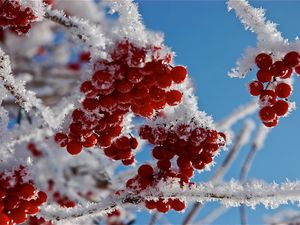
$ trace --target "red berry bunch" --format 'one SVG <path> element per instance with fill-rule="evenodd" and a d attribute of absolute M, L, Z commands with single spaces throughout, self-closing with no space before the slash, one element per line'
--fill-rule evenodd
<path fill-rule="evenodd" d="M 21 224 L 25 222 L 28 216 L 37 214 L 39 212 L 39 208 L 47 199 L 46 193 L 37 190 L 31 182 L 27 182 L 23 180 L 24 172 L 25 174 L 24 167 L 20 167 L 20 168 L 12 173 L 12 176 L 5 176 L 4 173 L 0 174 L 0 225 L 8 225 Z"/>
<path fill-rule="evenodd" d="M 85 96 L 81 107 L 74 110 L 72 116 L 72 123 L 70 124 L 68 134 L 57 133 L 55 137 L 56 142 L 62 147 L 66 147 L 68 152 L 75 155 L 80 153 L 83 147 L 89 148 L 97 145 L 103 149 L 106 155 L 115 160 L 121 160 L 125 166 L 134 163 L 134 158 L 130 152 L 137 147 L 137 142 L 135 138 L 124 135 L 120 136 L 123 128 L 122 124 L 125 116 L 130 111 L 139 116 L 148 118 L 161 110 L 167 105 L 174 106 L 180 103 L 182 99 L 182 93 L 174 89 L 170 89 L 172 85 L 181 83 L 187 78 L 187 71 L 185 67 L 181 66 L 173 67 L 169 65 L 171 59 L 170 55 L 162 57 L 160 53 L 160 48 L 139 48 L 128 42 L 129 41 L 125 41 L 118 44 L 111 54 L 112 61 L 101 60 L 94 63 L 94 72 L 91 80 L 83 82 L 80 89 Z"/>
<path fill-rule="evenodd" d="M 226 138 L 225 134 L 212 129 L 194 126 L 194 128 L 189 124 L 179 124 L 175 126 L 167 129 L 166 126 L 161 125 L 153 128 L 147 125 L 140 127 L 139 134 L 141 138 L 156 146 L 152 149 L 152 155 L 157 160 L 157 167 L 163 171 L 168 171 L 171 167 L 171 160 L 176 157 L 176 163 L 179 169 L 178 173 L 192 178 L 195 169 L 202 170 L 206 165 L 211 163 L 215 154 L 216 154 L 220 147 L 225 146 Z"/>
<path fill-rule="evenodd" d="M 264 125 L 268 127 L 273 127 L 277 125 L 279 117 L 286 115 L 289 109 L 289 104 L 287 98 L 291 95 L 292 89 L 291 85 L 286 80 L 292 76 L 293 71 L 295 71 L 297 75 L 300 75 L 300 56 L 298 52 L 293 51 L 286 54 L 283 59 L 278 61 L 273 62 L 273 60 L 271 56 L 265 53 L 261 53 L 255 57 L 255 63 L 259 69 L 257 73 L 257 80 L 253 81 L 249 84 L 249 91 L 252 96 L 259 96 L 260 103 L 261 107 L 259 114 L 259 116 Z"/>
<path fill-rule="evenodd" d="M 152 155 L 157 160 L 157 169 L 155 170 L 151 165 L 145 164 L 139 167 L 137 176 L 127 181 L 126 187 L 138 192 L 150 187 L 155 187 L 160 180 L 166 180 L 170 178 L 176 178 L 181 185 L 186 184 L 191 184 L 190 179 L 194 174 L 194 169 L 201 170 L 213 161 L 214 156 L 220 147 L 224 146 L 226 141 L 226 137 L 224 133 L 218 132 L 214 129 L 204 128 L 197 126 L 193 126 L 190 124 L 179 124 L 169 128 L 165 125 L 161 125 L 154 127 L 146 125 L 142 126 L 139 131 L 139 134 L 142 139 L 146 139 L 150 143 L 155 145 L 152 151 Z M 157 201 L 146 201 L 145 204 L 148 209 L 156 209 L 160 212 L 167 212 L 170 208 L 181 212 L 185 207 L 185 202 L 178 199 L 170 199 L 166 200 L 160 199 Z M 176 159 L 177 168 L 172 168 L 172 159 Z"/>
<path fill-rule="evenodd" d="M 123 220 L 125 219 L 121 217 L 125 217 L 122 215 L 122 211 L 121 211 L 117 209 L 115 209 L 115 210 L 107 214 L 107 220 L 106 225 L 126 225 Z"/>
<path fill-rule="evenodd" d="M 18 0 L 0 0 L 0 27 L 3 28 L 11 28 L 11 29 L 19 34 L 24 34 L 28 32 L 31 27 L 31 23 L 35 21 L 37 17 L 35 15 L 31 8 L 27 7 L 22 7 Z"/>

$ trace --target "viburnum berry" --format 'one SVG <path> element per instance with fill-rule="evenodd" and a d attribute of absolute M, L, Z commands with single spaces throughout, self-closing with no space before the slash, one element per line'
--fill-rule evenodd
<path fill-rule="evenodd" d="M 275 92 L 271 90 L 265 90 L 261 93 L 260 97 L 260 101 L 264 106 L 267 105 L 273 105 L 276 101 L 277 96 Z"/>
<path fill-rule="evenodd" d="M 75 155 L 79 154 L 82 150 L 82 144 L 80 142 L 74 141 L 70 141 L 67 145 L 67 150 L 70 154 Z"/>
<path fill-rule="evenodd" d="M 68 142 L 68 138 L 67 135 L 66 135 L 62 133 L 56 133 L 55 138 L 54 136 L 54 140 L 62 147 L 65 147 L 66 146 Z"/>
<path fill-rule="evenodd" d="M 276 95 L 281 98 L 286 98 L 290 96 L 292 89 L 290 85 L 286 83 L 280 83 L 276 86 L 275 91 Z"/>
<path fill-rule="evenodd" d="M 258 81 L 262 82 L 262 83 L 266 82 L 270 82 L 271 81 L 273 76 L 271 72 L 272 71 L 270 71 L 266 69 L 260 69 L 259 71 L 258 69 L 257 76 Z"/>
<path fill-rule="evenodd" d="M 263 107 L 259 112 L 259 115 L 262 121 L 265 122 L 269 122 L 273 121 L 276 117 L 276 115 L 275 110 L 271 107 L 269 106 L 265 106 L 267 107 Z"/>
<path fill-rule="evenodd" d="M 278 117 L 275 117 L 275 119 L 269 122 L 264 122 L 263 120 L 263 124 L 267 127 L 275 127 L 278 123 Z"/>
<path fill-rule="evenodd" d="M 290 68 L 298 66 L 300 62 L 300 57 L 299 53 L 295 51 L 290 51 L 292 52 L 288 52 L 284 57 L 283 62 L 287 67 L 292 67 Z"/>
<path fill-rule="evenodd" d="M 182 93 L 180 91 L 176 90 L 172 90 L 166 93 L 166 100 L 168 104 L 168 105 L 173 106 L 177 105 L 181 102 L 182 98 Z"/>
<path fill-rule="evenodd" d="M 278 77 L 282 77 L 287 76 L 285 75 L 289 72 L 288 68 L 289 69 L 282 61 L 277 61 L 275 62 L 274 62 L 270 68 L 270 71 L 273 76 Z"/>
<path fill-rule="evenodd" d="M 256 96 L 260 95 L 264 88 L 263 84 L 261 82 L 257 81 L 252 81 L 249 85 L 249 91 L 252 96 Z"/>
<path fill-rule="evenodd" d="M 186 207 L 186 206 L 185 202 L 182 201 L 178 199 L 171 199 L 167 202 L 171 205 L 169 206 L 176 211 L 181 211 L 185 209 Z"/>
<path fill-rule="evenodd" d="M 278 100 L 273 106 L 273 108 L 275 112 L 278 116 L 283 116 L 288 112 L 289 106 L 288 102 L 287 102 L 284 100 Z"/>
<path fill-rule="evenodd" d="M 268 69 L 272 64 L 272 57 L 269 55 L 265 53 L 260 53 L 260 54 L 256 56 L 255 61 L 256 64 L 258 68 L 263 69 Z"/>
<path fill-rule="evenodd" d="M 173 68 L 172 69 L 170 73 L 170 77 L 171 76 L 173 81 L 175 82 L 173 83 L 181 83 L 186 79 L 187 75 L 187 69 L 183 66 L 177 66 Z"/>
<path fill-rule="evenodd" d="M 144 164 L 140 166 L 138 170 L 138 173 L 140 177 L 151 177 L 153 175 L 154 171 L 152 167 L 153 166 L 151 166 L 147 164 Z"/>

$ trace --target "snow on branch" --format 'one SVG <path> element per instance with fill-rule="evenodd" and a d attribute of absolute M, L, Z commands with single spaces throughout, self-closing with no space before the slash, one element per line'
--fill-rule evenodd
<path fill-rule="evenodd" d="M 45 18 L 50 19 L 50 20 L 59 24 L 67 28 L 74 38 L 81 42 L 85 43 L 90 49 L 92 55 L 97 56 L 96 58 L 106 58 L 107 56 L 104 51 L 106 44 L 106 40 L 100 27 L 89 23 L 87 20 L 81 19 L 74 17 L 69 16 L 68 18 L 63 11 L 56 10 L 52 10 L 50 7 L 45 10 Z"/>
<path fill-rule="evenodd" d="M 296 203 L 300 203 L 300 181 L 291 182 L 287 182 L 279 184 L 274 183 L 270 184 L 260 181 L 256 181 L 249 183 L 242 184 L 235 180 L 218 184 L 210 182 L 197 185 L 187 185 L 182 187 L 175 181 L 170 179 L 168 182 L 161 181 L 155 189 L 148 189 L 139 193 L 134 193 L 129 190 L 122 191 L 117 195 L 111 196 L 98 203 L 90 203 L 84 206 L 77 206 L 76 208 L 68 209 L 63 209 L 57 206 L 47 206 L 42 209 L 41 215 L 47 218 L 62 221 L 70 219 L 74 219 L 86 216 L 95 216 L 101 214 L 110 212 L 118 207 L 123 207 L 129 204 L 141 205 L 144 200 L 156 200 L 159 198 L 179 198 L 186 201 L 195 201 L 203 203 L 214 201 L 218 201 L 228 207 L 237 207 L 244 204 L 253 208 L 259 204 L 263 204 L 267 208 L 275 208 L 283 204 L 288 204 L 289 202 Z"/>
<path fill-rule="evenodd" d="M 241 78 L 245 76 L 246 73 L 252 70 L 251 68 L 255 61 L 255 56 L 263 51 L 272 52 L 279 51 L 283 51 L 288 46 L 288 42 L 282 37 L 280 32 L 276 28 L 276 24 L 270 21 L 266 20 L 265 15 L 265 11 L 261 8 L 255 8 L 250 5 L 246 0 L 228 0 L 227 5 L 229 11 L 233 9 L 244 25 L 246 30 L 248 29 L 257 34 L 257 48 L 248 48 L 246 49 L 243 57 L 237 61 L 237 67 L 233 69 L 228 75 L 232 77 L 237 77 Z"/>
<path fill-rule="evenodd" d="M 43 105 L 41 100 L 36 97 L 34 92 L 26 90 L 24 83 L 16 81 L 12 74 L 10 60 L 8 56 L 0 48 L 0 78 L 1 82 L 6 90 L 16 99 L 16 103 L 18 104 L 27 111 L 34 110 L 38 113 L 49 126 L 53 128 L 57 128 L 60 124 L 62 119 L 68 112 L 70 108 L 69 106 L 66 106 L 64 111 L 60 111 L 58 117 L 52 112 L 50 108 Z"/>

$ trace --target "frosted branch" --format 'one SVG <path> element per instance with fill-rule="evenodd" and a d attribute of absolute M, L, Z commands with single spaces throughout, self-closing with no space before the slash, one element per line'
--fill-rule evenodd
<path fill-rule="evenodd" d="M 67 28 L 67 29 L 75 39 L 82 43 L 82 42 L 86 44 L 90 49 L 92 55 L 97 56 L 96 58 L 106 58 L 107 54 L 103 51 L 105 48 L 106 39 L 103 35 L 103 33 L 100 27 L 89 23 L 87 20 L 81 19 L 74 17 L 67 17 L 63 11 L 55 10 L 48 8 L 45 11 L 45 18 L 46 18 Z"/>
<path fill-rule="evenodd" d="M 266 20 L 265 15 L 265 11 L 261 8 L 255 8 L 251 6 L 246 0 L 228 0 L 227 4 L 228 6 L 228 10 L 235 10 L 236 14 L 244 25 L 246 30 L 248 29 L 257 34 L 257 49 L 251 48 L 246 49 L 243 57 L 237 61 L 237 67 L 233 69 L 229 74 L 229 76 L 234 77 L 244 77 L 246 73 L 252 70 L 251 68 L 255 61 L 255 56 L 259 53 L 263 51 L 272 52 L 282 50 L 288 46 L 287 41 L 282 37 L 280 32 L 276 28 L 276 24 L 270 21 Z"/>
<path fill-rule="evenodd" d="M 237 207 L 244 204 L 253 208 L 259 204 L 262 204 L 266 207 L 275 208 L 283 204 L 288 204 L 289 202 L 296 203 L 300 202 L 300 181 L 280 183 L 280 185 L 275 183 L 269 184 L 259 181 L 242 184 L 236 181 L 229 181 L 231 182 L 217 184 L 210 182 L 197 185 L 180 187 L 177 183 L 169 182 L 161 182 L 156 189 L 151 189 L 137 194 L 129 191 L 125 191 L 118 195 L 111 196 L 99 203 L 90 203 L 85 206 L 80 206 L 70 209 L 65 209 L 55 206 L 48 206 L 43 208 L 40 214 L 48 219 L 52 219 L 62 221 L 69 219 L 74 219 L 86 216 L 98 215 L 109 212 L 118 207 L 123 207 L 129 204 L 141 204 L 143 200 L 148 199 L 148 200 L 160 198 L 179 198 L 186 201 L 195 201 L 203 203 L 206 202 L 218 201 L 228 207 Z"/>

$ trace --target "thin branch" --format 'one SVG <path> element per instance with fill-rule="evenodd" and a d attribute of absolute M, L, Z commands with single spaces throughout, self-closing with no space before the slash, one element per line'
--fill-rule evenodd
<path fill-rule="evenodd" d="M 225 183 L 216 184 L 211 182 L 190 186 L 187 185 L 182 187 L 175 182 L 171 181 L 167 182 L 160 182 L 155 189 L 149 189 L 138 193 L 125 190 L 117 195 L 111 196 L 99 203 L 90 203 L 84 207 L 80 206 L 70 209 L 63 209 L 54 205 L 42 208 L 41 213 L 46 219 L 62 221 L 70 219 L 74 219 L 82 217 L 101 214 L 109 212 L 119 207 L 124 207 L 129 204 L 140 205 L 142 206 L 145 199 L 150 200 L 156 200 L 159 198 L 167 199 L 172 198 L 177 198 L 184 199 L 186 201 L 197 201 L 202 203 L 212 201 L 218 201 L 229 207 L 236 207 L 242 204 L 253 207 L 259 204 L 262 204 L 266 207 L 270 207 L 275 208 L 282 204 L 288 204 L 288 202 L 299 203 L 300 201 L 300 182 L 286 182 L 279 185 L 277 184 L 267 184 L 263 182 L 256 181 L 256 182 L 242 184 L 236 181 L 232 181 Z"/>
<path fill-rule="evenodd" d="M 257 151 L 261 149 L 269 131 L 271 130 L 263 125 L 261 125 L 259 130 L 257 133 L 255 138 L 253 142 L 250 150 L 244 162 L 240 173 L 240 177 L 239 179 L 242 184 L 246 180 L 248 175 Z M 239 210 L 240 212 L 240 217 L 241 225 L 246 225 L 247 223 L 247 216 L 246 209 L 245 205 L 241 205 Z"/>

